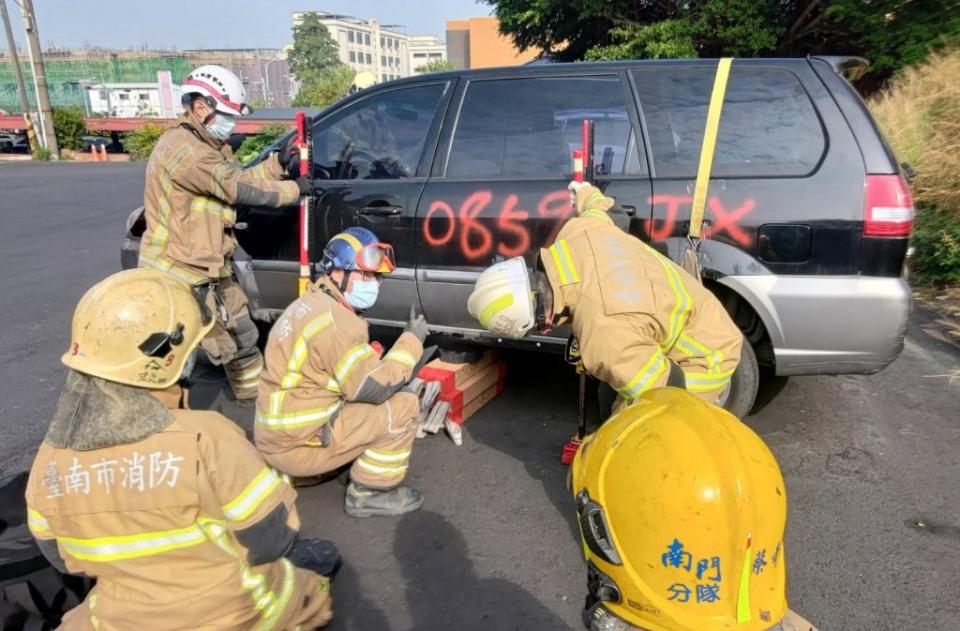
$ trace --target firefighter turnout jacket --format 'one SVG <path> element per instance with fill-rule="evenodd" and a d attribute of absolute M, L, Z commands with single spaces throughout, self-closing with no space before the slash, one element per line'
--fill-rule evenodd
<path fill-rule="evenodd" d="M 230 261 L 237 244 L 233 231 L 236 220 L 234 205 L 278 207 L 295 203 L 300 195 L 295 181 L 280 181 L 283 173 L 275 154 L 254 167 L 246 170 L 234 161 L 230 147 L 209 134 L 203 125 L 199 125 L 185 113 L 178 120 L 178 125 L 164 132 L 153 151 L 147 165 L 144 201 L 147 228 L 141 239 L 140 264 L 169 272 L 191 284 L 231 275 Z"/>
<path fill-rule="evenodd" d="M 742 335 L 716 297 L 679 266 L 638 239 L 618 228 L 607 214 L 614 202 L 592 186 L 583 186 L 576 195 L 577 216 L 564 225 L 553 244 L 541 250 L 540 259 L 553 291 L 554 325 L 558 325 L 570 318 L 586 372 L 614 387 L 623 402 L 633 402 L 643 391 L 668 384 L 672 361 L 682 369 L 686 388 L 708 402 L 715 402 L 739 363 Z"/>
<path fill-rule="evenodd" d="M 256 446 L 271 464 L 293 475 L 315 475 L 327 471 L 327 465 L 339 466 L 343 460 L 338 454 L 358 453 L 350 476 L 357 481 L 376 488 L 391 488 L 404 477 L 414 435 L 410 423 L 417 411 L 415 394 L 400 391 L 410 380 L 424 349 L 414 334 L 405 331 L 382 358 L 369 343 L 368 324 L 353 311 L 329 277 L 323 276 L 285 310 L 272 329 L 265 349 L 266 369 L 261 373 L 254 429 Z M 306 471 L 307 462 L 315 463 L 320 470 Z M 350 443 L 332 445 L 334 439 Z M 378 434 L 393 434 L 392 438 Z"/>
<path fill-rule="evenodd" d="M 27 494 L 29 526 L 45 555 L 62 571 L 95 577 L 98 582 L 83 604 L 68 613 L 60 629 L 183 629 L 224 630 L 316 628 L 332 617 L 328 579 L 294 566 L 283 556 L 297 536 L 299 522 L 294 503 L 296 493 L 273 469 L 266 465 L 238 427 L 216 412 L 173 410 L 169 425 L 135 442 L 91 449 L 57 448 L 45 440 L 33 464 Z"/>

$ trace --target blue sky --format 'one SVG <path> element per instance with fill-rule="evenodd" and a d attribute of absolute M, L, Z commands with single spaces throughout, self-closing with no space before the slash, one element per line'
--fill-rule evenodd
<path fill-rule="evenodd" d="M 491 6 L 471 0 L 341 0 L 320 2 L 307 0 L 163 0 L 149 2 L 143 0 L 34 0 L 42 46 L 75 47 L 90 45 L 121 48 L 146 46 L 156 48 L 277 48 L 291 41 L 291 12 L 303 10 L 320 10 L 368 19 L 376 17 L 383 24 L 404 24 L 408 34 L 436 35 L 443 38 L 446 20 L 491 14 Z M 19 7 L 11 0 L 6 1 L 16 39 L 23 46 L 23 31 Z"/>

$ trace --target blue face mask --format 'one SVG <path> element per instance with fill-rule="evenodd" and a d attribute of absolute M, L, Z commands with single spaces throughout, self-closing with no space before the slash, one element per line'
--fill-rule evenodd
<path fill-rule="evenodd" d="M 358 310 L 365 310 L 371 308 L 375 303 L 378 297 L 379 289 L 379 283 L 375 280 L 362 280 L 358 278 L 353 281 L 351 289 L 344 296 L 349 304 Z"/>
<path fill-rule="evenodd" d="M 211 135 L 222 141 L 228 140 L 234 130 L 236 123 L 234 117 L 218 113 L 214 115 L 212 121 L 206 125 L 206 128 Z"/>

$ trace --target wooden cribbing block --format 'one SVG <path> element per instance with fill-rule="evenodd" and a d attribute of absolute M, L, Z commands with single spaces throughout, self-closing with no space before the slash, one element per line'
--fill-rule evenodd
<path fill-rule="evenodd" d="M 420 370 L 418 376 L 425 381 L 435 381 L 441 383 L 441 393 L 451 392 L 462 387 L 465 383 L 493 362 L 494 356 L 494 350 L 488 350 L 477 362 L 456 364 L 436 359 L 430 362 Z"/>

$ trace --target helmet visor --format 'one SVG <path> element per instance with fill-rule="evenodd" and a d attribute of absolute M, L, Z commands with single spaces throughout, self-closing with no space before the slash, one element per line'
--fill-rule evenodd
<path fill-rule="evenodd" d="M 356 255 L 356 261 L 358 269 L 365 272 L 384 273 L 389 273 L 395 270 L 395 265 L 394 252 L 391 245 L 383 243 L 374 243 L 364 246 Z"/>

